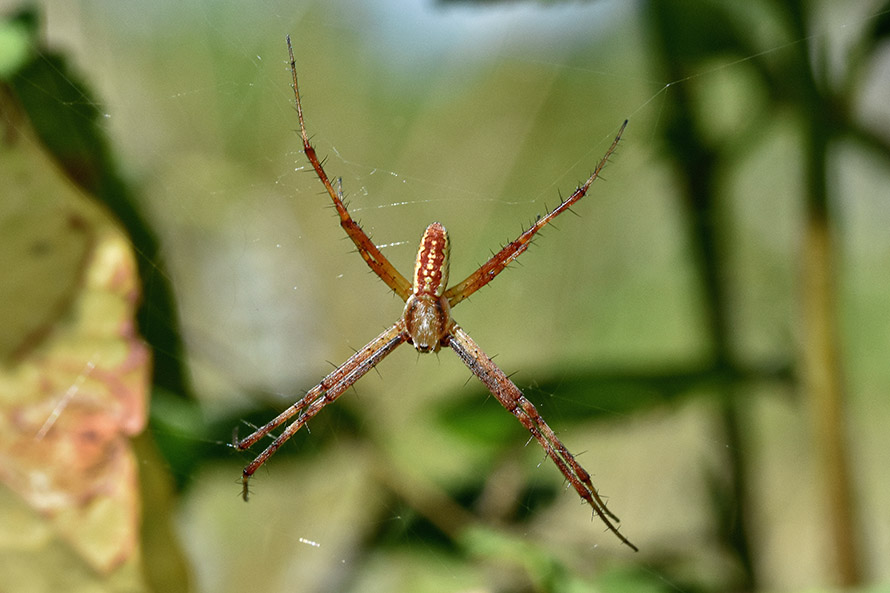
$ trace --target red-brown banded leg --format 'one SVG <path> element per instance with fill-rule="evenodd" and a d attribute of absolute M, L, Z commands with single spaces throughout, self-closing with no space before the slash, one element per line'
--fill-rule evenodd
<path fill-rule="evenodd" d="M 588 472 L 582 468 L 533 406 L 501 369 L 494 364 L 465 331 L 455 324 L 452 329 L 449 344 L 469 368 L 486 386 L 499 402 L 519 420 L 539 443 L 566 478 L 612 532 L 625 544 L 637 552 L 637 547 L 621 534 L 613 522 L 619 522 L 618 518 L 606 508 L 605 504 L 592 484 Z"/>
<path fill-rule="evenodd" d="M 341 221 L 341 225 L 354 244 L 365 261 L 380 279 L 406 302 L 411 292 L 411 286 L 407 279 L 396 269 L 380 251 L 355 220 L 350 216 L 342 198 L 342 193 L 334 189 L 316 153 L 309 140 L 304 121 L 296 71 L 294 55 L 290 37 L 286 36 L 293 79 L 293 84 L 296 108 L 300 125 L 300 132 L 305 154 L 331 198 Z"/>
<path fill-rule="evenodd" d="M 622 134 L 628 122 L 624 121 L 613 142 L 598 164 L 594 171 L 584 184 L 578 188 L 558 206 L 544 216 L 537 219 L 535 223 L 515 240 L 507 244 L 503 248 L 463 281 L 451 287 L 445 294 L 451 307 L 465 299 L 491 281 L 513 261 L 527 249 L 534 235 L 543 227 L 586 195 L 592 183 L 598 176 L 619 143 Z"/>
<path fill-rule="evenodd" d="M 334 401 L 352 385 L 398 346 L 408 339 L 402 319 L 382 333 L 331 373 L 297 402 L 288 408 L 271 421 L 244 439 L 234 441 L 233 446 L 239 450 L 247 449 L 295 415 L 299 414 L 295 420 L 261 453 L 248 465 L 244 468 L 242 476 L 244 501 L 248 499 L 248 482 L 253 473 L 290 438 L 324 407 Z"/>

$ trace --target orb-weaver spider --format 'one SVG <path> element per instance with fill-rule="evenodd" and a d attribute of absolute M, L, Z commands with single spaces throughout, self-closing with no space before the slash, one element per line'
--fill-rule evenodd
<path fill-rule="evenodd" d="M 619 520 L 608 508 L 591 482 L 590 475 L 581 466 L 518 388 L 455 321 L 450 312 L 452 308 L 488 283 L 526 250 L 533 236 L 543 227 L 583 197 L 616 148 L 627 122 L 623 123 L 611 145 L 588 179 L 553 210 L 541 217 L 515 240 L 509 243 L 460 283 L 446 289 L 449 271 L 449 240 L 445 227 L 436 221 L 428 226 L 421 239 L 411 283 L 396 270 L 347 211 L 340 187 L 334 188 L 309 140 L 304 121 L 292 45 L 288 35 L 287 41 L 295 100 L 304 152 L 333 202 L 342 226 L 365 261 L 378 277 L 407 304 L 396 322 L 333 371 L 303 397 L 265 425 L 243 439 L 235 438 L 233 445 L 237 450 L 245 450 L 296 416 L 280 435 L 243 470 L 243 498 L 247 500 L 249 479 L 260 466 L 325 406 L 333 402 L 360 378 L 402 343 L 409 342 L 421 353 L 438 352 L 441 347 L 451 347 L 502 405 L 518 419 L 538 442 L 581 497 L 622 542 L 637 551 L 637 547 L 621 534 L 616 526 Z"/>

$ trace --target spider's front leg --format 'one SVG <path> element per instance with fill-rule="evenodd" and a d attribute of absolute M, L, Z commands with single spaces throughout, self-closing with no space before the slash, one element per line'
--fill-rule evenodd
<path fill-rule="evenodd" d="M 453 323 L 448 343 L 475 375 L 481 380 L 500 403 L 520 421 L 545 450 L 547 454 L 582 498 L 586 501 L 605 524 L 622 542 L 637 552 L 637 547 L 622 535 L 615 524 L 620 521 L 608 508 L 592 484 L 589 473 L 582 467 L 519 389 L 506 375 L 479 347 L 465 331 Z"/>
<path fill-rule="evenodd" d="M 395 324 L 374 339 L 326 377 L 302 398 L 265 425 L 243 439 L 235 439 L 232 446 L 238 450 L 245 450 L 296 415 L 296 419 L 261 453 L 248 465 L 243 469 L 242 476 L 243 489 L 242 494 L 245 502 L 248 498 L 248 483 L 250 478 L 260 466 L 264 463 L 290 438 L 324 407 L 334 401 L 353 384 L 408 338 L 403 320 L 399 319 Z"/>

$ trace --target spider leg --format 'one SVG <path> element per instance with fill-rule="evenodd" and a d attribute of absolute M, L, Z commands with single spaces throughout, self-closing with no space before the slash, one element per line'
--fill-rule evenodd
<path fill-rule="evenodd" d="M 538 218 L 532 226 L 521 234 L 517 239 L 507 244 L 503 248 L 463 281 L 453 286 L 445 292 L 445 296 L 448 300 L 451 308 L 487 284 L 528 248 L 530 242 L 535 234 L 543 227 L 586 195 L 593 181 L 597 178 L 616 148 L 628 122 L 625 120 L 609 148 L 585 183 L 578 188 L 558 206 L 544 216 Z"/>
<path fill-rule="evenodd" d="M 246 502 L 248 495 L 248 481 L 258 468 L 290 438 L 324 407 L 334 401 L 359 379 L 408 338 L 402 319 L 374 339 L 326 377 L 302 398 L 265 425 L 243 439 L 234 441 L 233 446 L 239 450 L 245 450 L 296 415 L 297 417 L 279 436 L 242 471 L 243 490 L 242 495 Z"/>
<path fill-rule="evenodd" d="M 540 415 L 532 403 L 528 401 L 519 389 L 493 361 L 488 357 L 462 328 L 455 324 L 452 328 L 449 344 L 473 373 L 481 380 L 500 403 L 520 421 L 545 450 L 547 454 L 579 494 L 592 508 L 609 529 L 625 544 L 637 552 L 637 547 L 621 534 L 615 524 L 620 521 L 614 514 L 609 511 L 591 481 L 589 473 L 580 465 Z"/>
<path fill-rule="evenodd" d="M 309 140 L 305 125 L 297 78 L 293 48 L 288 34 L 287 43 L 293 79 L 294 94 L 304 152 L 332 200 L 341 222 L 342 227 L 353 242 L 368 265 L 380 279 L 406 302 L 411 292 L 411 286 L 408 280 L 390 263 L 360 226 L 350 215 L 343 201 L 341 191 L 335 190 Z"/>

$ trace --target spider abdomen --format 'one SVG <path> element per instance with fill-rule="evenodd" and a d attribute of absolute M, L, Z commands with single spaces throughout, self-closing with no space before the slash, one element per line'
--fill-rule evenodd
<path fill-rule="evenodd" d="M 413 279 L 413 294 L 419 297 L 423 295 L 440 298 L 445 292 L 449 276 L 450 254 L 450 245 L 447 231 L 441 223 L 435 222 L 428 226 L 422 236 L 416 260 L 415 271 Z"/>

